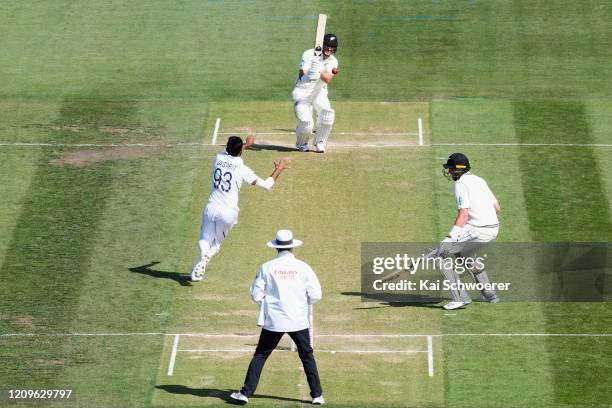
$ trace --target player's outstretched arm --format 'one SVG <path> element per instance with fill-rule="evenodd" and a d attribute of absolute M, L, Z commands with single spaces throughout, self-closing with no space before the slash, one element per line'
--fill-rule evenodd
<path fill-rule="evenodd" d="M 276 180 L 279 175 L 286 169 L 289 168 L 289 159 L 287 158 L 282 158 L 274 162 L 275 168 L 270 177 Z"/>
<path fill-rule="evenodd" d="M 242 151 L 243 151 L 251 147 L 255 142 L 255 135 L 253 134 L 249 134 L 246 138 L 246 140 L 244 144 L 243 143 Z"/>
<path fill-rule="evenodd" d="M 252 184 L 263 189 L 267 191 L 271 189 L 275 182 L 278 176 L 288 167 L 289 163 L 289 158 L 283 158 L 274 162 L 275 167 L 271 175 L 265 180 L 263 180 L 258 177 Z"/>

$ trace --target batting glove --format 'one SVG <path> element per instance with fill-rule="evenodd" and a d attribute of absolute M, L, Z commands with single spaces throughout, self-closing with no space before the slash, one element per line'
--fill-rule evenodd
<path fill-rule="evenodd" d="M 308 71 L 309 78 L 312 80 L 318 80 L 320 77 L 320 73 L 322 68 L 322 64 L 318 61 L 317 60 L 313 60 L 310 67 Z"/>
<path fill-rule="evenodd" d="M 465 228 L 454 225 L 452 229 L 450 231 L 448 235 L 448 236 L 452 242 L 459 242 L 460 240 L 463 236 L 465 232 Z"/>

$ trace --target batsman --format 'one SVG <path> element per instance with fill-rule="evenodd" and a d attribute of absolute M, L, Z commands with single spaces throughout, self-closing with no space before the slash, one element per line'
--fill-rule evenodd
<path fill-rule="evenodd" d="M 338 48 L 338 38 L 333 34 L 324 34 L 322 45 L 306 51 L 302 55 L 299 72 L 293 92 L 294 110 L 297 121 L 296 132 L 296 146 L 300 152 L 309 152 L 309 142 L 312 135 L 314 126 L 313 115 L 313 109 L 316 113 L 316 129 L 314 143 L 314 151 L 323 154 L 335 120 L 335 113 L 330 104 L 327 87 L 338 71 L 338 62 L 334 55 Z M 319 24 L 317 31 L 321 30 L 321 24 Z M 322 26 L 324 31 L 324 21 Z"/>
<path fill-rule="evenodd" d="M 450 180 L 454 180 L 454 193 L 458 211 L 454 224 L 447 236 L 440 244 L 436 254 L 443 256 L 467 257 L 472 256 L 474 252 L 496 238 L 499 232 L 499 225 L 498 214 L 501 209 L 500 205 L 485 180 L 471 173 L 471 167 L 468 157 L 461 153 L 453 153 L 443 165 L 443 174 Z M 451 302 L 443 306 L 447 311 L 463 307 L 471 303 L 471 299 L 465 289 L 451 291 Z M 468 271 L 475 282 L 485 284 L 490 283 L 486 269 L 474 267 Z M 442 267 L 442 274 L 445 280 L 455 283 L 460 282 L 454 268 Z M 482 300 L 493 303 L 499 302 L 496 292 L 492 290 L 481 290 Z"/>

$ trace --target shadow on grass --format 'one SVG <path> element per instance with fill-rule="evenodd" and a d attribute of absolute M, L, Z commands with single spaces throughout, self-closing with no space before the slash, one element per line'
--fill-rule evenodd
<path fill-rule="evenodd" d="M 258 151 L 266 150 L 270 151 L 289 152 L 294 152 L 299 150 L 296 148 L 284 146 L 274 145 L 267 145 L 254 143 L 249 149 L 249 150 Z"/>
<path fill-rule="evenodd" d="M 188 275 L 185 275 L 178 272 L 159 271 L 151 268 L 153 266 L 160 263 L 159 261 L 152 261 L 151 263 L 135 267 L 129 268 L 127 269 L 131 272 L 150 276 L 156 278 L 168 279 L 173 280 L 177 282 L 182 286 L 191 286 Z"/>
<path fill-rule="evenodd" d="M 196 388 L 192 388 L 182 385 L 166 384 L 168 385 L 157 385 L 156 388 L 160 389 L 172 394 L 181 394 L 185 395 L 187 394 L 202 397 L 210 397 L 217 398 L 229 404 L 236 405 L 245 405 L 242 403 L 234 400 L 230 398 L 230 394 L 236 390 L 223 389 Z M 306 403 L 311 403 L 309 401 L 293 398 L 267 395 L 255 394 L 248 398 L 253 399 L 269 399 L 282 401 Z"/>
<path fill-rule="evenodd" d="M 409 295 L 400 295 L 395 298 L 387 294 L 369 294 L 361 292 L 341 292 L 342 295 L 347 296 L 357 296 L 366 298 L 369 301 L 382 303 L 383 304 L 369 307 L 358 307 L 354 310 L 362 310 L 375 309 L 389 307 L 416 307 L 437 308 L 441 308 L 437 304 L 446 299 L 438 298 L 424 297 L 416 295 L 413 296 Z"/>
<path fill-rule="evenodd" d="M 160 389 L 172 394 L 192 395 L 200 397 L 214 397 L 230 403 L 234 401 L 228 396 L 234 391 L 227 389 L 226 390 L 207 388 L 192 388 L 182 385 L 166 384 L 168 385 L 157 385 L 156 388 Z"/>

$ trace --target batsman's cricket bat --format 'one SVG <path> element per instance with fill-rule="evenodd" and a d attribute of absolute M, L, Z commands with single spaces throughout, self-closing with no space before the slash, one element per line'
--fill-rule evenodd
<path fill-rule="evenodd" d="M 317 21 L 317 26 L 315 34 L 314 53 L 314 57 L 321 57 L 323 49 L 323 44 L 325 33 L 326 26 L 327 16 L 326 14 L 319 14 Z M 312 100 L 314 100 L 324 85 L 323 81 L 319 80 L 316 84 L 311 95 Z"/>
<path fill-rule="evenodd" d="M 327 14 L 318 14 L 317 25 L 315 36 L 314 49 L 314 56 L 321 56 L 323 48 L 323 43 L 325 32 L 327 18 Z"/>

